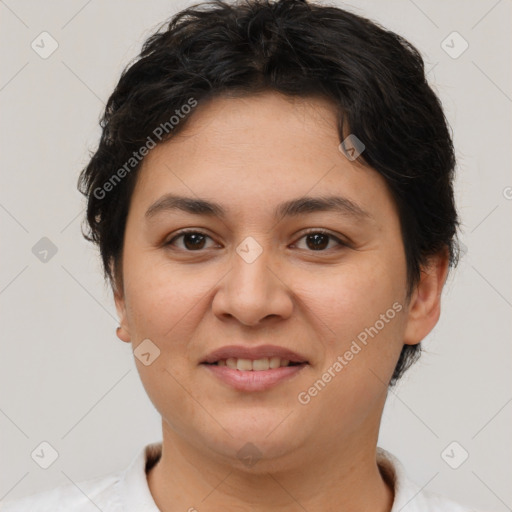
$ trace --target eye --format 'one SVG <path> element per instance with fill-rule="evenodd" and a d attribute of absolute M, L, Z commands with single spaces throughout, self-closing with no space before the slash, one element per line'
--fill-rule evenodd
<path fill-rule="evenodd" d="M 327 247 L 329 243 L 329 239 L 334 240 L 338 246 L 346 247 L 349 245 L 344 242 L 337 237 L 330 233 L 324 230 L 318 229 L 314 229 L 309 231 L 298 240 L 306 239 L 307 248 L 313 251 L 324 251 Z"/>
<path fill-rule="evenodd" d="M 174 236 L 172 239 L 165 243 L 165 246 L 176 246 L 176 241 L 182 239 L 183 245 L 177 248 L 190 252 L 199 251 L 205 248 L 205 243 L 206 239 L 212 240 L 210 236 L 200 231 L 194 230 L 183 230 Z M 337 245 L 342 247 L 346 247 L 349 245 L 332 234 L 324 230 L 318 229 L 312 229 L 302 236 L 299 240 L 306 239 L 306 245 L 309 250 L 323 253 L 329 244 L 329 239 L 334 240 Z"/>
<path fill-rule="evenodd" d="M 191 252 L 204 249 L 206 238 L 212 239 L 208 235 L 202 232 L 194 230 L 185 230 L 180 232 L 170 240 L 164 244 L 167 246 L 175 245 L 175 241 L 182 238 L 184 246 L 178 248 Z"/>

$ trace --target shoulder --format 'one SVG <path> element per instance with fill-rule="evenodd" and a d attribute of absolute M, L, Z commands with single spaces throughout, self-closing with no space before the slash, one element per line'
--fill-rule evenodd
<path fill-rule="evenodd" d="M 394 488 L 395 498 L 391 512 L 397 512 L 403 509 L 409 512 L 477 512 L 473 509 L 455 502 L 448 498 L 429 491 L 419 486 L 413 481 L 409 479 L 401 462 L 393 455 L 382 448 L 378 448 L 377 453 L 377 460 L 381 473 L 388 483 Z"/>
<path fill-rule="evenodd" d="M 99 512 L 127 512 L 128 510 L 136 512 L 158 512 L 147 483 L 146 474 L 147 469 L 157 462 L 161 455 L 162 443 L 156 442 L 144 446 L 132 459 L 131 463 L 123 470 L 75 483 L 70 482 L 63 485 L 16 500 L 0 502 L 0 512 Z"/>
<path fill-rule="evenodd" d="M 101 510 L 105 512 L 113 512 L 121 509 L 118 497 L 118 486 L 121 479 L 121 472 L 82 481 L 75 484 L 71 483 L 65 484 L 46 491 L 39 492 L 20 499 L 2 502 L 0 504 L 0 512 L 66 512 L 72 510 L 78 512 L 97 512 Z"/>
<path fill-rule="evenodd" d="M 415 501 L 416 508 L 411 507 L 411 510 L 425 512 L 476 512 L 476 511 L 452 500 L 440 495 L 427 491 L 423 490 L 416 496 Z"/>

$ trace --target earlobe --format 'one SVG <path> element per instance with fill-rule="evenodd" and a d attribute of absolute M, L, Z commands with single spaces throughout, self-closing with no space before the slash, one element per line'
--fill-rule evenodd
<path fill-rule="evenodd" d="M 447 277 L 449 264 L 449 255 L 446 249 L 429 258 L 429 264 L 422 268 L 420 281 L 413 292 L 409 306 L 406 329 L 404 335 L 404 344 L 415 345 L 421 342 L 431 331 L 439 320 L 441 308 L 441 294 Z"/>
<path fill-rule="evenodd" d="M 120 340 L 128 343 L 131 342 L 131 338 L 127 322 L 126 315 L 126 306 L 124 298 L 119 292 L 114 291 L 114 298 L 115 304 L 119 319 L 120 324 L 116 331 L 116 335 Z"/>
<path fill-rule="evenodd" d="M 122 271 L 120 266 L 115 264 L 114 260 L 110 260 L 110 273 L 111 279 L 110 279 L 115 305 L 119 319 L 119 326 L 116 330 L 116 335 L 120 340 L 128 343 L 131 342 L 131 337 L 127 320 L 126 307 L 126 303 L 124 295 L 124 286 L 122 278 Z"/>
<path fill-rule="evenodd" d="M 119 326 L 118 328 L 117 326 L 116 333 L 117 337 L 122 341 L 129 343 L 131 340 L 126 330 L 121 326 Z"/>

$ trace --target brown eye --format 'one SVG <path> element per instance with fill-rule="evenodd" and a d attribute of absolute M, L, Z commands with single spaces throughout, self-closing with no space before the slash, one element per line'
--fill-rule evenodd
<path fill-rule="evenodd" d="M 174 237 L 168 242 L 164 245 L 175 245 L 175 241 L 179 239 L 183 239 L 183 246 L 179 248 L 191 252 L 204 249 L 205 244 L 205 240 L 210 237 L 202 232 L 196 231 L 182 231 Z"/>
<path fill-rule="evenodd" d="M 342 241 L 337 237 L 328 232 L 320 230 L 311 231 L 302 236 L 301 239 L 306 239 L 306 249 L 313 251 L 323 251 L 328 247 L 330 239 L 334 240 L 337 246 L 347 246 L 347 244 Z"/>

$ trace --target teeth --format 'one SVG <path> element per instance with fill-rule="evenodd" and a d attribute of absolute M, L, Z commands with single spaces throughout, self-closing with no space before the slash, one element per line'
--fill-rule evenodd
<path fill-rule="evenodd" d="M 269 363 L 269 359 L 267 358 L 263 358 L 256 360 L 252 361 L 252 368 L 254 371 L 267 370 L 270 368 Z"/>
<path fill-rule="evenodd" d="M 270 368 L 272 369 L 277 368 L 280 366 L 281 360 L 279 357 L 274 357 L 270 358 Z"/>
<path fill-rule="evenodd" d="M 252 364 L 251 360 L 247 359 L 238 359 L 236 364 L 236 368 L 239 370 L 252 370 Z"/>
<path fill-rule="evenodd" d="M 273 357 L 269 358 L 263 358 L 255 360 L 245 359 L 229 358 L 225 360 L 219 360 L 216 364 L 219 366 L 227 366 L 228 368 L 235 369 L 242 371 L 260 371 L 288 366 L 290 362 L 289 360 L 278 357 Z"/>
<path fill-rule="evenodd" d="M 233 369 L 237 369 L 237 360 L 234 358 L 228 358 L 226 361 L 226 366 Z"/>

